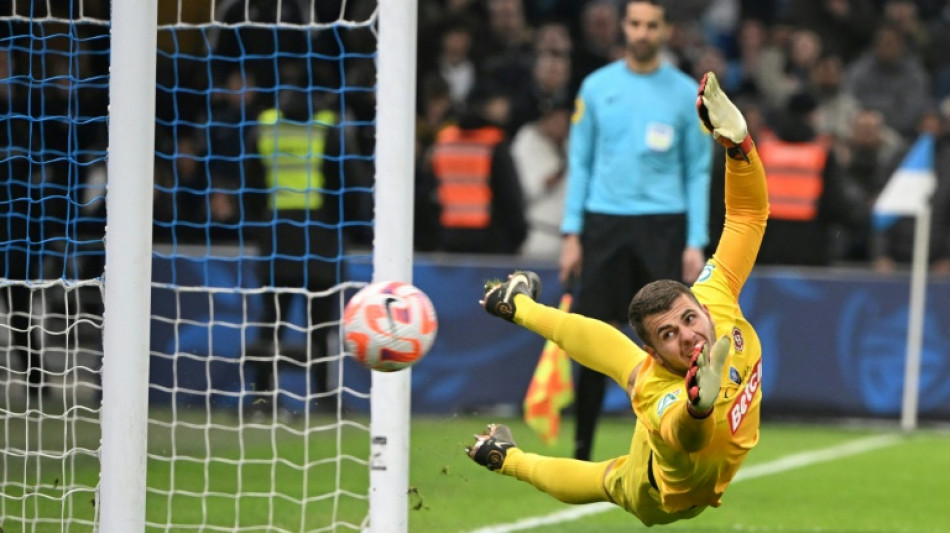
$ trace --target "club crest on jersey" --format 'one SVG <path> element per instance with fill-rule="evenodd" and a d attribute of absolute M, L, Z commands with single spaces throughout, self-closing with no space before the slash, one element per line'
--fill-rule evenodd
<path fill-rule="evenodd" d="M 744 347 L 744 339 L 741 331 L 738 327 L 734 327 L 732 333 L 733 338 L 733 342 L 736 352 L 742 352 Z"/>
<path fill-rule="evenodd" d="M 676 390 L 668 393 L 660 399 L 657 409 L 657 415 L 661 417 L 665 410 L 676 401 L 680 393 L 680 390 Z"/>
<path fill-rule="evenodd" d="M 712 275 L 716 265 L 710 264 L 712 263 L 707 263 L 698 278 L 696 283 L 704 282 L 709 279 Z"/>
<path fill-rule="evenodd" d="M 729 374 L 730 380 L 737 385 L 741 385 L 742 381 L 741 377 L 738 370 L 734 367 L 730 367 Z"/>

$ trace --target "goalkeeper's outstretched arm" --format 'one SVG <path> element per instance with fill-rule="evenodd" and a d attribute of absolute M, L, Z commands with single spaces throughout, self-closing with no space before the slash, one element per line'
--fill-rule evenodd
<path fill-rule="evenodd" d="M 728 279 L 731 290 L 736 297 L 751 272 L 761 243 L 769 213 L 767 188 L 764 169 L 741 113 L 723 92 L 714 74 L 710 71 L 702 78 L 697 104 L 698 113 L 705 127 L 711 131 L 715 140 L 727 148 L 725 191 L 726 219 L 721 239 L 713 257 Z"/>

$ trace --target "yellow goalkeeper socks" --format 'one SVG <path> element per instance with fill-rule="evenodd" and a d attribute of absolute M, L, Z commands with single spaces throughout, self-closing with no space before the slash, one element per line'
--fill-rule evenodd
<path fill-rule="evenodd" d="M 603 485 L 604 474 L 611 461 L 594 463 L 572 459 L 547 457 L 524 452 L 518 448 L 510 448 L 500 472 L 527 482 L 546 493 L 565 503 L 580 504 L 609 501 Z"/>

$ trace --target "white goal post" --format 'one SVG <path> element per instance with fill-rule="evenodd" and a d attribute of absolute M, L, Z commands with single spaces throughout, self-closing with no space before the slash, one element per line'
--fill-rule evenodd
<path fill-rule="evenodd" d="M 143 220 L 150 224 L 151 213 L 129 198 L 129 209 L 110 210 L 106 278 L 106 319 L 103 436 L 102 532 L 139 530 L 144 522 L 145 488 L 145 433 L 144 418 L 147 375 L 148 317 L 148 257 L 150 250 L 141 239 L 133 246 L 116 234 L 121 231 L 129 240 L 139 238 Z M 373 280 L 412 280 L 413 147 L 415 96 L 416 0 L 380 0 L 378 7 L 376 158 L 377 178 L 375 188 L 375 235 L 373 255 Z M 111 154 L 123 154 L 111 162 L 110 176 L 138 176 L 135 191 L 150 198 L 151 185 L 141 167 L 151 161 L 151 144 L 130 131 L 147 132 L 154 125 L 153 103 L 133 95 L 154 83 L 154 39 L 143 46 L 142 35 L 154 35 L 155 1 L 118 0 L 113 7 L 114 40 L 128 34 L 129 42 L 113 42 L 113 128 Z M 369 528 L 372 532 L 404 532 L 408 530 L 410 370 L 392 374 L 373 373 L 371 390 Z M 109 184 L 110 206 L 124 201 Z M 115 68 L 133 62 L 136 68 Z M 120 278 L 114 271 L 126 272 L 129 276 Z M 151 76 L 141 73 L 150 68 Z"/>
<path fill-rule="evenodd" d="M 73 0 L 15 0 L 9 11 L 0 4 L 0 53 L 24 59 L 2 87 L 8 93 L 21 90 L 36 102 L 13 118 L 36 130 L 62 123 L 70 127 L 69 146 L 28 144 L 4 139 L 0 160 L 28 159 L 33 171 L 20 181 L 32 194 L 68 197 L 70 214 L 64 221 L 35 207 L 39 223 L 63 223 L 63 234 L 50 239 L 62 271 L 26 275 L 0 272 L 0 289 L 18 295 L 0 302 L 0 337 L 25 355 L 0 359 L 0 440 L 0 530 L 95 531 L 105 533 L 177 531 L 359 531 L 404 533 L 409 530 L 410 370 L 381 374 L 358 367 L 343 351 L 339 317 L 318 314 L 327 302 L 342 309 L 347 297 L 367 281 L 364 267 L 371 262 L 372 280 L 412 281 L 417 0 L 336 0 L 340 12 L 327 14 L 328 0 Z M 273 264 L 288 260 L 286 251 L 265 251 L 257 229 L 302 226 L 306 249 L 292 259 L 304 265 L 303 284 L 277 283 Z M 288 187 L 274 176 L 306 167 L 305 197 L 329 198 L 340 207 L 329 219 L 309 217 L 322 206 L 283 208 L 308 215 L 294 220 L 277 204 Z M 287 164 L 286 152 L 264 149 L 261 130 L 278 138 L 281 128 L 295 143 L 306 130 L 306 163 Z M 212 166 L 221 162 L 261 166 L 253 183 L 242 166 L 236 187 L 214 182 Z M 312 226 L 344 234 L 335 250 L 313 250 Z M 44 184 L 46 166 L 68 163 L 66 194 Z M 307 269 L 317 261 L 334 265 L 334 285 L 316 288 Z M 241 152 L 217 153 L 211 141 L 216 127 L 234 133 Z M 76 138 L 88 122 L 102 127 L 95 153 Z M 352 160 L 379 168 L 368 180 L 343 168 Z M 94 310 L 71 308 L 90 290 L 103 296 Z M 77 342 L 78 330 L 95 329 L 95 349 Z M 375 95 L 376 111 L 357 116 L 355 100 L 364 105 Z M 244 194 L 260 202 L 260 218 L 249 216 Z M 47 93 L 63 99 L 63 110 L 44 107 Z M 216 219 L 221 197 L 238 207 Z M 231 123 L 215 114 L 218 106 L 233 105 Z M 318 164 L 339 160 L 336 177 Z M 372 197 L 373 213 L 365 218 L 362 200 Z M 42 369 L 33 361 L 44 356 L 57 362 Z M 73 263 L 93 260 L 80 277 Z M 34 369 L 43 374 L 45 389 L 33 382 Z M 50 337 L 62 337 L 61 345 L 49 350 Z M 284 107 L 287 91 L 300 99 Z M 365 134 L 376 128 L 372 151 Z M 263 66 L 274 79 L 255 76 Z M 221 35 L 234 45 L 217 47 Z M 19 155 L 23 146 L 40 154 Z M 373 243 L 362 234 L 372 226 Z M 261 309 L 274 306 L 275 319 Z M 353 141 L 351 127 L 364 135 Z"/>
<path fill-rule="evenodd" d="M 412 282 L 412 239 L 413 187 L 406 185 L 414 182 L 415 92 L 417 14 L 417 0 L 380 0 L 377 71 L 377 125 L 375 209 L 376 229 L 374 246 L 373 281 L 392 280 Z M 392 374 L 373 372 L 371 400 L 370 527 L 373 533 L 408 531 L 410 393 L 411 367 Z"/>
<path fill-rule="evenodd" d="M 153 167 L 154 155 L 157 0 L 113 0 L 111 22 L 109 154 L 107 196 L 106 259 L 104 282 L 103 371 L 101 478 L 99 491 L 100 529 L 103 533 L 120 533 L 145 530 L 148 405 L 149 324 L 151 315 Z"/>
<path fill-rule="evenodd" d="M 151 222 L 150 202 L 151 194 L 151 146 L 155 100 L 148 98 L 154 85 L 154 39 L 155 31 L 155 1 L 116 0 L 113 6 L 113 49 L 110 166 L 109 205 L 106 292 L 102 486 L 101 491 L 101 523 L 103 533 L 139 530 L 144 527 L 146 443 L 145 429 L 148 339 L 150 242 L 140 237 Z M 376 172 L 373 280 L 412 280 L 413 144 L 415 104 L 416 0 L 380 0 L 378 10 L 376 160 Z M 375 532 L 404 532 L 408 530 L 410 370 L 392 374 L 373 373 L 371 390 L 369 530 Z"/>

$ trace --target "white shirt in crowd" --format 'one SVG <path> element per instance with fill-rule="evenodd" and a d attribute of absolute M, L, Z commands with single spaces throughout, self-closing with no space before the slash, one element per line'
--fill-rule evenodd
<path fill-rule="evenodd" d="M 551 138 L 544 135 L 536 122 L 529 122 L 518 130 L 512 142 L 511 152 L 523 189 L 526 206 L 526 217 L 530 226 L 528 236 L 521 250 L 521 255 L 527 257 L 557 260 L 560 253 L 561 244 L 560 225 L 563 211 L 566 182 L 566 150 Z"/>

